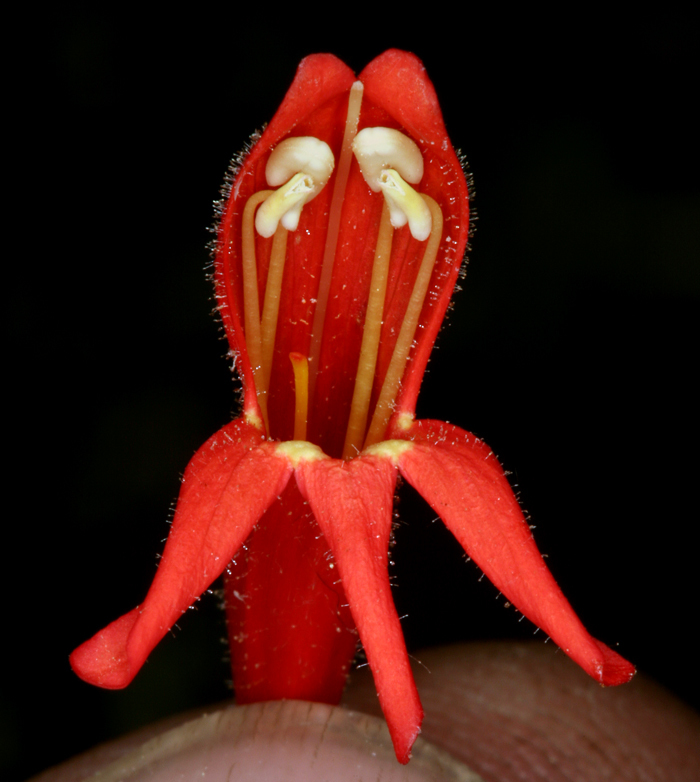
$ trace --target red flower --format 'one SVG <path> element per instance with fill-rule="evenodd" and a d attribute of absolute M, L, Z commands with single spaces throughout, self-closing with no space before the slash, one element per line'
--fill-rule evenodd
<path fill-rule="evenodd" d="M 338 702 L 359 633 L 400 762 L 407 762 L 423 716 L 390 590 L 387 565 L 395 488 L 399 472 L 425 498 L 497 588 L 602 685 L 627 682 L 635 668 L 586 632 L 548 571 L 500 465 L 487 446 L 471 434 L 443 422 L 413 420 L 420 382 L 462 264 L 469 228 L 467 185 L 458 159 L 448 139 L 433 87 L 416 57 L 393 49 L 374 60 L 358 78 L 331 54 L 305 58 L 277 114 L 234 173 L 220 215 L 214 277 L 219 308 L 244 389 L 243 414 L 211 438 L 196 454 L 186 470 L 172 527 L 156 577 L 143 604 L 105 628 L 71 655 L 72 668 L 85 680 L 110 689 L 127 686 L 156 644 L 185 611 L 224 570 L 235 689 L 239 703 L 283 697 Z"/>

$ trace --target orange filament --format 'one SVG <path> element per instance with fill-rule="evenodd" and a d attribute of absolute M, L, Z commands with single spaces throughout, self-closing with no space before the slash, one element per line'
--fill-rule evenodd
<path fill-rule="evenodd" d="M 320 353 L 325 318 L 338 239 L 341 213 L 351 162 L 353 157 L 352 143 L 356 135 L 363 93 L 363 83 L 356 81 L 350 91 L 343 139 L 329 213 L 327 235 L 314 315 L 309 352 L 309 363 L 311 367 L 311 381 L 310 394 L 313 398 L 316 378 L 320 370 Z"/>
<path fill-rule="evenodd" d="M 394 402 L 403 376 L 434 266 L 442 235 L 443 217 L 439 206 L 431 197 L 422 195 L 432 214 L 432 228 L 399 334 L 374 412 L 368 433 L 364 443 L 364 448 L 379 442 L 382 438 L 393 409 Z"/>
<path fill-rule="evenodd" d="M 365 433 L 380 339 L 383 313 L 394 229 L 391 225 L 389 207 L 385 198 L 383 206 L 376 248 L 359 360 L 343 454 L 343 459 L 350 459 L 359 453 Z"/>
<path fill-rule="evenodd" d="M 258 402 L 267 432 L 269 432 L 266 397 L 268 380 L 264 374 L 262 358 L 262 340 L 260 319 L 255 240 L 254 214 L 258 205 L 275 191 L 263 190 L 252 195 L 247 201 L 242 218 L 242 260 L 244 311 L 244 324 L 246 343 L 255 383 Z"/>
<path fill-rule="evenodd" d="M 261 325 L 261 358 L 264 378 L 266 383 L 265 392 L 269 391 L 274 346 L 281 296 L 281 292 L 286 252 L 288 232 L 280 223 L 274 235 L 266 284 Z"/>
<path fill-rule="evenodd" d="M 308 409 L 308 382 L 309 378 L 308 367 L 308 360 L 303 354 L 296 352 L 289 353 L 293 368 L 295 388 L 295 414 L 293 439 L 296 441 L 306 441 Z"/>

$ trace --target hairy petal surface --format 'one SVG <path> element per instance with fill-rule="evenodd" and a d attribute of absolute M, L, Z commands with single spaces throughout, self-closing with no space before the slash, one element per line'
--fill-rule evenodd
<path fill-rule="evenodd" d="M 143 604 L 109 625 L 73 652 L 70 659 L 74 672 L 90 683 L 112 689 L 124 688 L 134 677 L 154 647 L 188 607 L 193 604 L 221 573 L 248 536 L 254 525 L 284 488 L 293 470 L 287 459 L 276 454 L 272 447 L 264 444 L 259 430 L 241 420 L 236 420 L 226 426 L 204 444 L 194 456 L 185 472 L 171 531 L 155 578 Z"/>
<path fill-rule="evenodd" d="M 390 124 L 394 122 L 419 145 L 425 164 L 425 172 L 419 188 L 421 193 L 429 195 L 437 201 L 443 212 L 444 220 L 443 239 L 422 311 L 409 365 L 403 378 L 395 409 L 405 413 L 413 413 L 421 383 L 432 348 L 442 323 L 463 262 L 469 234 L 469 197 L 461 163 L 449 139 L 435 89 L 421 60 L 412 53 L 391 48 L 377 57 L 361 72 L 359 78 L 363 83 L 366 103 L 378 105 L 388 118 L 377 124 Z M 402 325 L 394 320 L 398 310 L 403 318 L 406 302 L 397 288 L 392 306 L 385 307 L 383 340 L 394 348 L 390 335 Z"/>
<path fill-rule="evenodd" d="M 251 195 L 268 187 L 265 174 L 266 163 L 273 148 L 287 137 L 310 135 L 326 141 L 334 149 L 339 147 L 342 138 L 348 93 L 355 79 L 351 69 L 332 54 L 315 54 L 304 58 L 282 103 L 263 133 L 242 162 L 222 212 L 218 233 L 214 278 L 218 307 L 229 343 L 237 358 L 237 368 L 244 387 L 244 408 L 246 412 L 260 415 L 253 376 L 242 325 L 244 308 L 242 281 L 240 238 L 245 203 Z M 286 328 L 279 331 L 277 348 L 283 356 L 285 368 L 289 351 L 307 351 L 298 334 L 309 329 L 291 325 L 296 319 L 313 317 L 312 304 L 302 307 L 301 300 L 316 298 L 318 281 L 313 279 L 322 262 L 329 203 L 332 189 L 328 186 L 304 209 L 300 230 L 294 233 L 295 242 L 288 242 L 286 290 L 294 291 L 295 296 L 284 296 L 281 305 L 280 322 L 286 322 Z M 255 235 L 260 291 L 262 295 L 267 272 L 271 241 Z M 290 412 L 283 399 L 276 399 L 276 405 L 281 405 L 285 413 Z M 286 438 L 287 434 L 272 433 L 276 437 Z M 309 276 L 312 280 L 304 282 L 304 276 Z"/>
<path fill-rule="evenodd" d="M 322 531 L 331 547 L 349 603 L 374 679 L 380 703 L 386 718 L 399 762 L 408 763 L 410 750 L 420 729 L 423 712 L 411 671 L 402 631 L 391 593 L 387 565 L 396 477 L 396 469 L 390 460 L 372 456 L 362 456 L 352 461 L 326 460 L 304 463 L 297 468 L 296 475 L 301 492 L 307 498 Z"/>
<path fill-rule="evenodd" d="M 554 580 L 534 542 L 531 532 L 500 464 L 487 445 L 471 434 L 451 425 L 436 421 L 419 421 L 401 436 L 412 441 L 414 447 L 402 452 L 398 462 L 400 472 L 437 512 L 468 554 L 492 582 L 520 611 L 545 632 L 590 675 L 603 685 L 617 685 L 629 681 L 635 670 L 632 665 L 587 632 Z"/>

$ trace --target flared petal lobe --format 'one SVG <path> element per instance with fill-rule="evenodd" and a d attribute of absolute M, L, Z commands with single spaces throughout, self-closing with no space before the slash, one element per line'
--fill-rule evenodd
<path fill-rule="evenodd" d="M 617 685 L 629 681 L 635 670 L 632 665 L 587 632 L 554 580 L 535 544 L 527 522 L 499 463 L 487 445 L 471 434 L 451 425 L 436 421 L 418 421 L 403 435 L 412 442 L 412 447 L 402 452 L 398 462 L 400 472 L 440 516 L 468 554 L 497 588 L 529 619 L 548 634 L 556 644 L 602 685 Z"/>
<path fill-rule="evenodd" d="M 410 750 L 420 729 L 423 713 L 411 670 L 400 624 L 391 593 L 387 567 L 389 541 L 391 530 L 396 469 L 390 460 L 371 456 L 362 456 L 352 461 L 327 460 L 304 463 L 297 468 L 296 476 L 301 492 L 307 499 L 332 550 L 355 623 L 372 672 L 381 706 L 386 718 L 399 761 L 406 764 L 410 757 Z"/>
<path fill-rule="evenodd" d="M 272 446 L 263 445 L 260 430 L 238 419 L 226 426 L 204 444 L 191 461 L 185 473 L 171 530 L 155 578 L 143 604 L 111 624 L 73 652 L 70 659 L 74 671 L 87 682 L 111 689 L 119 689 L 130 683 L 154 647 L 188 607 L 193 604 L 222 572 L 244 542 L 254 525 L 285 487 L 293 470 L 287 459 L 277 455 Z"/>

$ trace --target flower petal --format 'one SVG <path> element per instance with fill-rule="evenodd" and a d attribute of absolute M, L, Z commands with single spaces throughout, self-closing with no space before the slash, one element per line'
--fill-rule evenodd
<path fill-rule="evenodd" d="M 390 460 L 372 456 L 364 456 L 348 462 L 330 459 L 303 463 L 296 469 L 296 476 L 301 492 L 308 500 L 320 527 L 331 547 L 350 606 L 375 682 L 381 706 L 386 718 L 399 762 L 408 763 L 410 750 L 420 729 L 423 713 L 409 663 L 403 636 L 391 593 L 387 567 L 389 540 L 391 529 L 396 470 Z"/>
<path fill-rule="evenodd" d="M 471 434 L 451 425 L 435 421 L 419 421 L 400 437 L 413 441 L 414 447 L 403 451 L 398 460 L 400 472 L 418 491 L 441 517 L 465 550 L 494 584 L 519 610 L 544 631 L 591 676 L 604 685 L 616 685 L 628 682 L 636 670 L 632 665 L 587 632 L 554 580 L 535 544 L 527 522 L 499 463 L 487 445 Z"/>
<path fill-rule="evenodd" d="M 467 184 L 460 160 L 448 138 L 436 92 L 423 64 L 414 54 L 390 48 L 366 66 L 359 76 L 364 86 L 365 101 L 381 107 L 420 147 L 425 163 L 425 172 L 420 184 L 420 192 L 434 198 L 442 208 L 444 217 L 444 237 L 423 309 L 410 360 L 395 407 L 402 412 L 413 413 L 420 386 L 435 340 L 440 329 L 456 283 L 467 246 L 470 222 Z M 398 310 L 402 319 L 405 308 L 397 305 L 401 297 L 398 289 L 391 305 L 385 310 L 383 339 L 393 347 L 391 335 L 401 327 L 392 320 Z"/>
<path fill-rule="evenodd" d="M 236 419 L 203 444 L 186 469 L 170 534 L 153 583 L 143 604 L 109 625 L 73 652 L 70 659 L 74 672 L 90 683 L 113 689 L 125 687 L 134 677 L 151 651 L 180 616 L 221 573 L 243 543 L 257 521 L 287 484 L 293 469 L 286 458 L 277 455 L 271 446 L 264 445 L 259 429 Z"/>
<path fill-rule="evenodd" d="M 286 137 L 312 135 L 339 149 L 342 138 L 348 93 L 355 79 L 351 69 L 332 54 L 314 54 L 302 60 L 284 100 L 260 137 L 243 160 L 223 204 L 218 234 L 214 276 L 218 307 L 230 345 L 237 357 L 237 369 L 245 389 L 244 404 L 246 412 L 260 415 L 256 394 L 247 390 L 255 387 L 242 326 L 243 296 L 240 240 L 245 202 L 253 193 L 268 188 L 265 167 L 272 149 Z M 325 232 L 331 188 L 327 187 L 312 203 L 314 208 L 304 210 L 302 229 L 294 233 L 295 242 L 289 242 L 287 268 L 294 273 L 290 285 L 295 295 L 282 297 L 280 321 L 288 324 L 279 334 L 277 348 L 285 360 L 279 364 L 287 369 L 289 351 L 300 351 L 306 355 L 306 349 L 298 334 L 309 330 L 294 324 L 313 318 L 313 305 L 317 292 L 316 268 L 322 264 Z M 256 243 L 260 284 L 266 279 L 270 240 L 257 236 Z M 282 407 L 288 417 L 288 404 L 282 396 L 270 408 Z M 273 432 L 273 436 L 283 439 L 292 435 L 286 432 Z M 309 214 L 316 215 L 308 223 Z"/>

